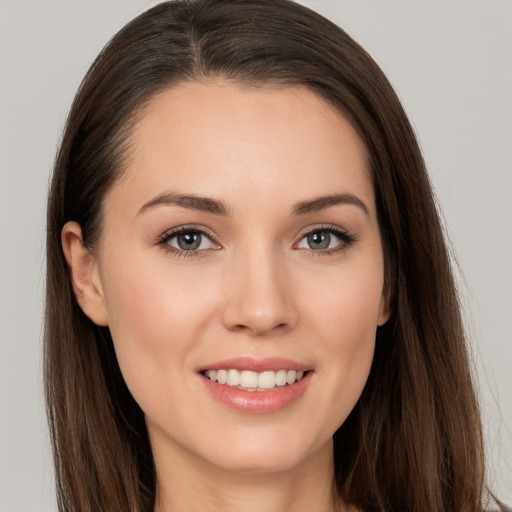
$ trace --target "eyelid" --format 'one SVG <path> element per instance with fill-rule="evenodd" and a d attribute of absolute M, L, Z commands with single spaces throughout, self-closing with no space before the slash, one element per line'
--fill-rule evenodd
<path fill-rule="evenodd" d="M 309 226 L 301 231 L 297 237 L 297 241 L 293 245 L 293 247 L 298 250 L 305 250 L 317 254 L 330 254 L 340 250 L 344 250 L 357 241 L 358 237 L 346 229 L 334 224 L 319 224 L 315 225 Z M 315 232 L 319 232 L 320 231 L 326 231 L 332 233 L 341 240 L 340 247 L 331 248 L 331 249 L 318 250 L 298 248 L 297 245 L 308 235 Z"/>
<path fill-rule="evenodd" d="M 198 256 L 208 250 L 216 250 L 221 248 L 220 244 L 217 240 L 215 233 L 205 226 L 194 224 L 187 224 L 174 227 L 167 230 L 158 237 L 156 241 L 156 244 L 163 247 L 168 251 L 179 255 L 186 253 L 187 256 Z M 186 233 L 188 232 L 196 232 L 210 239 L 212 243 L 218 247 L 211 249 L 204 249 L 197 251 L 186 251 L 175 248 L 166 243 L 173 237 L 182 233 Z"/>
<path fill-rule="evenodd" d="M 346 235 L 352 237 L 355 235 L 350 234 L 349 230 L 345 229 L 340 226 L 335 224 L 325 223 L 316 224 L 310 225 L 302 229 L 296 237 L 298 241 L 302 239 L 305 236 L 313 232 L 320 231 L 330 231 L 342 235 Z"/>
<path fill-rule="evenodd" d="M 205 226 L 197 224 L 184 224 L 166 230 L 158 237 L 158 241 L 161 241 L 170 238 L 171 236 L 185 232 L 193 231 L 198 232 L 207 236 L 213 240 L 211 241 L 215 241 L 216 237 L 215 233 L 211 230 Z"/>

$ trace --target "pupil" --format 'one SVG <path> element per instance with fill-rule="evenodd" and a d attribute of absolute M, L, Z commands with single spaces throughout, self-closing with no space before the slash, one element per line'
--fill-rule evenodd
<path fill-rule="evenodd" d="M 325 249 L 329 247 L 330 241 L 330 234 L 325 231 L 320 231 L 312 233 L 308 236 L 308 244 L 311 249 Z"/>
<path fill-rule="evenodd" d="M 178 245 L 182 250 L 193 250 L 197 249 L 200 245 L 201 241 L 201 235 L 198 233 L 189 232 L 178 235 L 177 239 Z"/>

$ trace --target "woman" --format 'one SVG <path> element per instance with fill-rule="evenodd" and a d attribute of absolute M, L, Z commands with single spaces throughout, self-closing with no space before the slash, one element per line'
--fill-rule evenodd
<path fill-rule="evenodd" d="M 424 165 L 412 129 L 389 83 L 371 58 L 339 28 L 305 8 L 283 0 L 209 1 L 163 3 L 129 23 L 105 48 L 87 74 L 73 105 L 57 160 L 49 199 L 46 334 L 46 389 L 61 510 L 354 510 L 475 511 L 485 509 L 482 430 L 468 366 L 464 335 L 448 257 Z"/>

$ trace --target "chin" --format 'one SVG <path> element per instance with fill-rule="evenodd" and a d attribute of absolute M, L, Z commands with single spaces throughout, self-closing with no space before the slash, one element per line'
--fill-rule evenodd
<path fill-rule="evenodd" d="M 256 474 L 275 473 L 288 470 L 300 464 L 301 460 L 295 453 L 293 457 L 291 454 L 275 453 L 271 454 L 259 452 L 260 453 L 248 454 L 241 457 L 241 453 L 235 454 L 231 457 L 227 457 L 220 460 L 216 459 L 214 463 L 216 466 L 230 472 L 242 474 Z"/>
<path fill-rule="evenodd" d="M 227 471 L 242 474 L 254 474 L 277 473 L 300 467 L 320 453 L 332 453 L 332 442 L 331 437 L 323 443 L 319 442 L 313 443 L 304 439 L 293 439 L 289 432 L 282 436 L 278 436 L 273 433 L 259 433 L 247 436 L 241 436 L 241 439 L 232 438 L 228 446 L 218 443 L 212 456 L 208 457 L 210 463 Z"/>

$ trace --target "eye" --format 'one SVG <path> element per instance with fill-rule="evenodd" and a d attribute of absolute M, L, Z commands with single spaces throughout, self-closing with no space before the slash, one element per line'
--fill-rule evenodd
<path fill-rule="evenodd" d="M 331 227 L 327 228 L 321 228 L 310 231 L 303 236 L 295 247 L 299 249 L 306 249 L 318 252 L 333 252 L 339 250 L 343 250 L 356 241 L 356 238 L 352 235 L 338 227 Z"/>
<path fill-rule="evenodd" d="M 183 226 L 167 232 L 161 237 L 158 243 L 170 251 L 180 253 L 189 253 L 191 254 L 210 249 L 218 249 L 219 247 L 206 232 L 200 229 Z"/>

